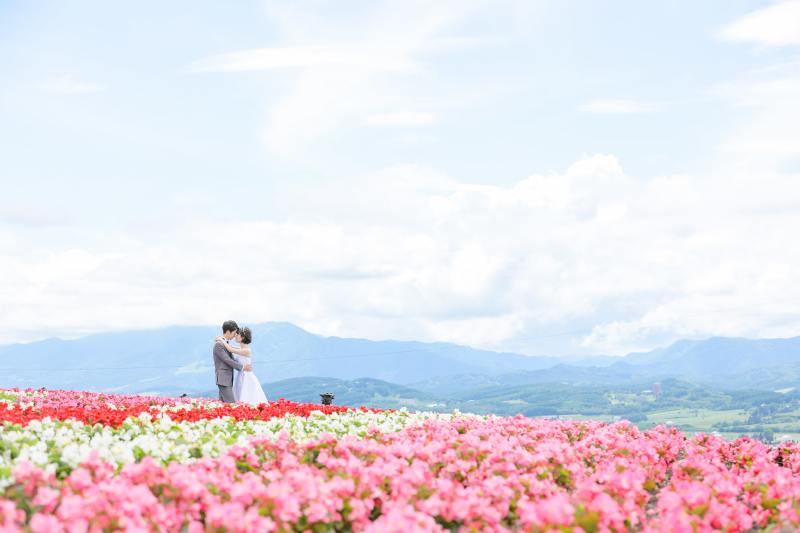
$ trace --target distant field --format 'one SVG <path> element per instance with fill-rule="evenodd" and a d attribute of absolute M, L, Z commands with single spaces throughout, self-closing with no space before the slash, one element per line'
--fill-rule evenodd
<path fill-rule="evenodd" d="M 605 422 L 612 422 L 619 419 L 621 417 L 610 415 L 586 415 L 575 414 L 571 415 L 561 415 L 557 416 L 558 419 L 567 420 L 595 420 Z"/>
<path fill-rule="evenodd" d="M 748 411 L 740 409 L 723 410 L 701 409 L 672 409 L 647 414 L 647 420 L 635 423 L 640 429 L 649 429 L 661 424 L 672 425 L 676 427 L 681 431 L 688 434 L 715 432 L 727 440 L 733 440 L 745 434 L 752 435 L 759 432 L 763 429 L 771 429 L 774 433 L 774 441 L 789 440 L 800 441 L 800 410 L 788 413 L 782 413 L 778 422 L 765 422 L 747 425 Z M 617 416 L 607 415 L 590 416 L 575 414 L 570 415 L 560 415 L 554 418 L 569 420 L 596 420 L 606 422 L 611 422 L 621 419 Z M 713 426 L 721 422 L 738 424 L 746 431 L 721 431 Z"/>
<path fill-rule="evenodd" d="M 647 413 L 647 420 L 636 424 L 641 427 L 648 428 L 663 424 L 674 425 L 683 431 L 695 432 L 700 431 L 712 431 L 711 426 L 718 422 L 736 422 L 744 424 L 747 417 L 747 412 L 743 410 L 678 409 Z M 560 419 L 579 420 L 589 419 L 609 422 L 620 419 L 620 416 L 604 415 L 588 416 L 575 414 L 559 416 Z"/>
<path fill-rule="evenodd" d="M 714 424 L 721 422 L 732 422 L 744 424 L 748 415 L 747 411 L 741 409 L 727 410 L 696 409 L 686 408 L 647 413 L 647 421 L 650 426 L 661 424 L 671 423 L 684 431 L 696 432 L 699 431 L 711 431 Z"/>

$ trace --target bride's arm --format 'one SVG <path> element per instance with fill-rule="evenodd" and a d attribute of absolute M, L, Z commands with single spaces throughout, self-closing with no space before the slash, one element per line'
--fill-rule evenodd
<path fill-rule="evenodd" d="M 227 346 L 227 349 L 233 353 L 249 357 L 251 356 L 251 351 L 249 347 L 242 347 L 236 348 L 231 346 Z"/>
<path fill-rule="evenodd" d="M 228 352 L 246 356 L 250 357 L 251 353 L 249 346 L 236 348 L 227 343 L 224 339 L 218 337 L 217 339 L 222 341 L 223 345 Z"/>

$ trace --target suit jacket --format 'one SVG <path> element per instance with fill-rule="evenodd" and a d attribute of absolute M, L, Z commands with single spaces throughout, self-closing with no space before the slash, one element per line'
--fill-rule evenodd
<path fill-rule="evenodd" d="M 228 387 L 233 385 L 233 369 L 242 370 L 244 365 L 234 359 L 232 354 L 228 352 L 221 341 L 216 341 L 213 350 L 213 355 L 216 378 L 216 385 Z"/>

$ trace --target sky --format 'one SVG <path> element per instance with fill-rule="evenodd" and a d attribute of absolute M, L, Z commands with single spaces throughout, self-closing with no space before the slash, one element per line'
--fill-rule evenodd
<path fill-rule="evenodd" d="M 573 0 L 291 1 L 57 2 L 5 0 L 0 9 L 0 344 L 181 324 L 288 321 L 320 335 L 447 342 L 534 355 L 624 354 L 709 336 L 784 337 L 800 335 L 800 238 L 800 0 L 771 2 L 732 0 L 654 2 Z"/>

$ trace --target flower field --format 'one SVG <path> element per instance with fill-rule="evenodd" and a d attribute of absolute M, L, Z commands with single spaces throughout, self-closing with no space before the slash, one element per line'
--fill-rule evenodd
<path fill-rule="evenodd" d="M 793 531 L 800 526 L 800 446 L 789 442 L 773 448 L 748 438 L 730 442 L 704 434 L 688 438 L 673 428 L 660 427 L 644 432 L 625 422 L 616 424 L 358 409 L 279 402 L 257 407 L 225 405 L 211 400 L 186 400 L 55 391 L 0 391 L 0 532 L 116 531 L 575 531 Z"/>

